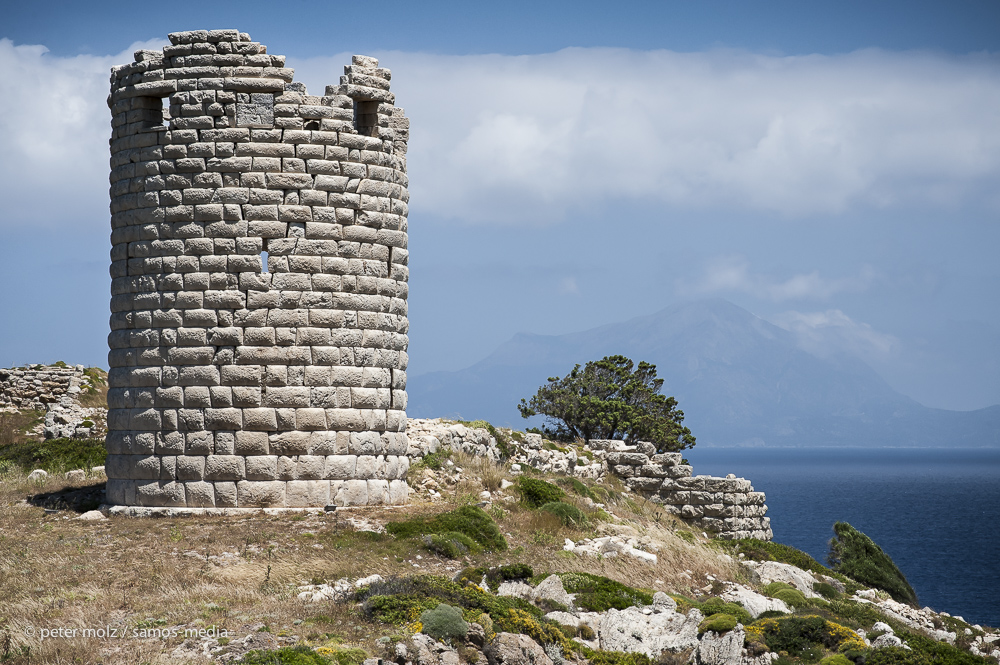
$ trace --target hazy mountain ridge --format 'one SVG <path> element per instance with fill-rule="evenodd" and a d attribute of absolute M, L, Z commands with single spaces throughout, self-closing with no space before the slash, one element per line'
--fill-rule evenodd
<path fill-rule="evenodd" d="M 1000 446 L 1000 405 L 966 413 L 929 408 L 893 390 L 874 370 L 858 359 L 846 357 L 819 358 L 798 348 L 794 335 L 722 299 L 679 304 L 650 315 L 585 331 L 555 336 L 519 333 L 480 362 L 457 372 L 434 372 L 410 378 L 408 414 L 415 417 L 483 418 L 500 425 L 525 426 L 515 407 L 520 398 L 530 396 L 548 377 L 565 375 L 573 365 L 614 353 L 657 364 L 658 375 L 665 379 L 664 393 L 676 396 L 700 445 L 841 446 Z"/>

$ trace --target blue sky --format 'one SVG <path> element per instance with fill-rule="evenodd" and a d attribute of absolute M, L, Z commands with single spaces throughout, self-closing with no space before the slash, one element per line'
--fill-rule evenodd
<path fill-rule="evenodd" d="M 1000 2 L 906 2 L 330 3 L 290 2 L 275 19 L 274 3 L 48 3 L 44 16 L 30 3 L 4 3 L 0 30 L 0 364 L 63 360 L 105 366 L 108 298 L 107 142 L 107 71 L 138 46 L 161 44 L 170 30 L 237 27 L 287 58 L 311 91 L 335 81 L 352 52 L 375 55 L 394 72 L 393 89 L 413 122 L 410 154 L 411 375 L 472 364 L 516 332 L 565 333 L 656 311 L 679 300 L 722 296 L 797 334 L 803 347 L 815 353 L 849 353 L 870 362 L 896 389 L 930 406 L 971 410 L 1000 402 L 1000 193 Z"/>

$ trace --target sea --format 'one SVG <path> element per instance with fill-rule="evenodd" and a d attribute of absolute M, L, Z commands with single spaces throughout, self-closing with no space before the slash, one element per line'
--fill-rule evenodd
<path fill-rule="evenodd" d="M 775 541 L 796 547 L 825 565 L 834 522 L 847 522 L 873 539 L 895 562 L 915 590 L 921 605 L 959 617 L 970 623 L 1000 628 L 1000 449 L 852 448 L 723 448 L 696 447 L 683 453 L 693 466 L 695 474 L 722 476 L 731 473 L 750 480 L 756 490 L 765 492 Z"/>

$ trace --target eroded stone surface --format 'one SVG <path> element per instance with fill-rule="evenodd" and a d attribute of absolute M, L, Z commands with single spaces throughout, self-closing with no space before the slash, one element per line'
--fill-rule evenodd
<path fill-rule="evenodd" d="M 112 281 L 108 429 L 108 501 L 120 505 L 220 508 L 395 504 L 407 501 L 406 403 L 408 258 L 406 150 L 409 124 L 389 89 L 390 73 L 373 58 L 355 55 L 342 78 L 320 95 L 310 95 L 279 56 L 235 30 L 176 32 L 161 51 L 138 51 L 134 63 L 113 68 L 110 104 L 112 117 L 111 164 Z"/>

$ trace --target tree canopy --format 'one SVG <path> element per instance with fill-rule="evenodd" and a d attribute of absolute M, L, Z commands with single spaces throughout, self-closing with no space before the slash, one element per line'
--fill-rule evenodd
<path fill-rule="evenodd" d="M 906 603 L 914 607 L 919 607 L 916 593 L 903 574 L 889 556 L 868 536 L 845 522 L 836 522 L 833 527 L 836 536 L 829 543 L 828 561 L 833 569 L 863 584 L 886 591 L 898 602 Z"/>
<path fill-rule="evenodd" d="M 695 438 L 683 424 L 684 414 L 678 409 L 676 399 L 659 394 L 665 380 L 656 377 L 656 366 L 641 360 L 637 366 L 626 356 L 614 355 L 576 367 L 563 378 L 551 377 L 530 400 L 521 399 L 518 409 L 524 418 L 539 415 L 545 416 L 550 427 L 545 428 L 546 433 L 560 439 L 618 439 L 630 442 L 647 441 L 656 445 L 658 452 L 678 451 L 695 446 Z"/>

